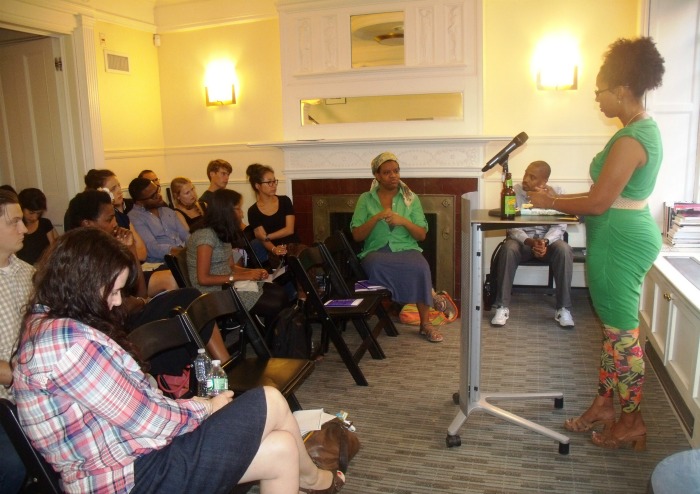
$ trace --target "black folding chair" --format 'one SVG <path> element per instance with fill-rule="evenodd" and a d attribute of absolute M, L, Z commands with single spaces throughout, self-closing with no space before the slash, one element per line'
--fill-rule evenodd
<path fill-rule="evenodd" d="M 237 318 L 240 324 L 238 344 L 231 351 L 231 359 L 222 365 L 228 376 L 229 388 L 239 394 L 260 386 L 272 386 L 279 390 L 288 401 L 293 411 L 302 408 L 294 394 L 298 388 L 314 370 L 314 362 L 310 360 L 271 357 L 271 353 L 258 329 L 257 324 L 246 310 L 234 289 L 228 283 L 223 290 L 204 294 L 190 304 L 186 310 L 181 312 L 179 316 L 189 336 L 201 348 L 205 347 L 198 333 L 211 321 L 226 316 L 232 316 Z M 256 355 L 252 357 L 246 357 L 246 344 L 251 345 Z"/>
<path fill-rule="evenodd" d="M 366 277 L 358 278 L 358 274 L 364 274 L 359 261 L 342 231 L 338 230 L 333 236 L 327 238 L 323 243 L 319 243 L 318 246 L 325 262 L 326 270 L 331 277 L 332 296 L 337 297 L 350 298 L 358 296 L 364 296 L 368 294 L 377 295 L 384 299 L 391 299 L 391 292 L 386 288 L 374 288 L 366 283 Z M 380 321 L 373 331 L 375 338 L 383 328 L 388 336 L 398 336 L 399 333 L 390 316 L 381 302 L 377 307 L 375 314 Z M 358 292 L 357 286 L 358 282 L 361 288 Z"/>
<path fill-rule="evenodd" d="M 30 440 L 21 427 L 15 404 L 4 398 L 0 398 L 0 421 L 14 447 L 25 466 L 27 473 L 25 484 L 21 492 L 41 494 L 56 493 L 62 493 L 59 482 L 59 475 L 33 447 Z"/>
<path fill-rule="evenodd" d="M 307 319 L 319 322 L 322 327 L 322 340 L 329 338 L 336 348 L 346 366 L 358 385 L 367 385 L 368 383 L 358 364 L 366 349 L 376 359 L 384 359 L 385 355 L 378 342 L 370 330 L 366 319 L 373 314 L 379 301 L 379 297 L 372 295 L 352 298 L 361 300 L 360 305 L 341 307 L 326 306 L 315 284 L 315 278 L 312 282 L 311 272 L 325 272 L 323 259 L 317 246 L 304 249 L 298 256 L 290 256 L 290 266 L 295 277 L 306 295 L 306 311 Z M 337 324 L 344 321 L 350 321 L 356 329 L 362 339 L 362 343 L 354 355 L 350 350 Z"/>
<path fill-rule="evenodd" d="M 192 284 L 189 278 L 187 262 L 187 249 L 183 247 L 175 254 L 165 254 L 164 259 L 165 263 L 172 273 L 173 277 L 180 288 L 192 287 Z"/>

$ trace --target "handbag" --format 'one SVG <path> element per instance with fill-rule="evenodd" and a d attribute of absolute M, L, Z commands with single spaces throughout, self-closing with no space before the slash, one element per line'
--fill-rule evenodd
<path fill-rule="evenodd" d="M 312 431 L 303 438 L 308 454 L 317 466 L 322 469 L 333 471 L 339 470 L 346 474 L 348 465 L 360 448 L 360 442 L 357 434 L 349 430 L 347 425 L 337 417 L 322 425 L 320 430 Z"/>
<path fill-rule="evenodd" d="M 497 295 L 498 287 L 497 272 L 500 252 L 506 240 L 502 240 L 496 247 L 492 253 L 490 267 L 490 273 L 485 276 L 482 295 L 482 301 L 485 311 L 490 311 Z"/>
<path fill-rule="evenodd" d="M 175 399 L 188 397 L 190 389 L 191 370 L 192 366 L 188 365 L 183 370 L 182 374 L 178 376 L 163 374 L 156 376 L 156 381 L 160 390 Z"/>

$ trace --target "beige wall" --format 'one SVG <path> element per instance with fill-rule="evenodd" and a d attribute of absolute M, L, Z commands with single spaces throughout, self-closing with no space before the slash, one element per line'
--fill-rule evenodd
<path fill-rule="evenodd" d="M 484 135 L 516 134 L 523 129 L 534 135 L 594 135 L 613 132 L 615 124 L 600 113 L 594 100 L 595 78 L 605 50 L 616 38 L 638 36 L 639 32 L 640 0 L 541 0 L 533 1 L 511 0 L 489 0 L 483 2 L 484 34 Z M 578 90 L 566 91 L 538 91 L 531 72 L 531 61 L 538 41 L 545 36 L 564 32 L 579 40 L 581 59 L 578 76 Z"/>
<path fill-rule="evenodd" d="M 159 55 L 164 132 L 168 166 L 173 173 L 205 178 L 204 168 L 209 160 L 215 158 L 226 158 L 234 164 L 233 178 L 242 178 L 241 166 L 256 161 L 269 161 L 268 155 L 240 147 L 244 143 L 282 140 L 280 52 L 278 23 L 275 19 L 260 22 L 239 24 L 202 30 L 162 34 Z M 234 64 L 238 81 L 236 104 L 222 107 L 205 107 L 204 81 L 207 63 L 222 59 L 229 60 Z M 202 153 L 201 146 L 208 147 Z"/>
<path fill-rule="evenodd" d="M 163 133 L 158 52 L 153 43 L 151 33 L 98 21 L 94 29 L 99 98 L 106 166 L 114 170 L 119 176 L 124 187 L 142 168 L 150 168 L 162 173 L 164 169 L 162 150 L 164 144 Z M 105 72 L 104 49 L 129 56 L 130 74 Z"/>

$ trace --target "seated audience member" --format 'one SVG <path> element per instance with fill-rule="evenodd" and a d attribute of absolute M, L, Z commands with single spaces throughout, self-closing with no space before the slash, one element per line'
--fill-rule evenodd
<path fill-rule="evenodd" d="M 54 244 L 35 275 L 35 288 L 22 330 L 12 379 L 20 420 L 35 448 L 60 475 L 62 487 L 66 492 L 230 492 L 237 483 L 259 480 L 262 493 L 323 492 L 336 492 L 344 485 L 344 475 L 318 469 L 307 454 L 297 423 L 281 393 L 271 388 L 256 388 L 232 401 L 233 393 L 228 390 L 212 398 L 170 399 L 151 387 L 137 354 L 123 332 L 122 292 L 136 279 L 136 264 L 131 253 L 111 236 L 95 228 L 81 228 L 67 233 Z M 74 297 L 76 286 L 82 287 L 82 296 Z"/>
<path fill-rule="evenodd" d="M 173 276 L 167 271 L 143 272 L 138 262 L 136 267 L 137 277 L 131 293 L 124 295 L 123 305 L 128 317 L 125 323 L 127 329 L 131 330 L 145 323 L 172 316 L 172 310 L 178 307 L 185 308 L 202 293 L 198 290 L 190 288 L 182 289 L 170 289 L 156 297 L 150 299 L 144 286 L 156 283 L 160 285 L 165 284 L 160 278 Z M 66 231 L 82 227 L 90 227 L 97 228 L 113 236 L 135 256 L 133 236 L 130 230 L 117 226 L 109 196 L 105 192 L 89 190 L 78 194 L 70 201 L 68 211 L 69 221 L 66 225 Z M 196 354 L 197 347 L 194 343 L 185 348 L 180 348 L 164 352 L 153 359 L 151 363 L 151 374 L 156 374 L 180 375 L 186 365 L 190 363 Z M 206 342 L 209 353 L 224 362 L 229 357 L 220 334 L 212 325 L 202 332 L 202 339 Z"/>
<path fill-rule="evenodd" d="M 232 167 L 229 162 L 222 159 L 216 159 L 209 162 L 207 166 L 207 175 L 210 182 L 210 185 L 206 191 L 200 196 L 199 201 L 208 204 L 214 191 L 227 188 L 230 174 L 232 173 Z"/>
<path fill-rule="evenodd" d="M 433 300 L 430 268 L 417 242 L 425 239 L 428 225 L 420 200 L 400 178 L 400 170 L 397 157 L 389 152 L 383 152 L 372 160 L 371 167 L 374 178 L 370 190 L 359 197 L 350 225 L 353 239 L 358 242 L 365 242 L 359 255 L 370 282 L 389 288 L 394 301 L 402 304 L 415 303 L 420 317 L 420 333 L 430 342 L 442 342 L 443 337 L 439 329 L 430 323 L 429 315 Z"/>
<path fill-rule="evenodd" d="M 24 244 L 21 250 L 17 253 L 17 257 L 30 264 L 35 264 L 38 260 L 46 248 L 58 238 L 58 234 L 51 221 L 43 216 L 47 208 L 47 204 L 46 197 L 40 189 L 34 188 L 28 188 L 21 191 L 18 196 L 23 215 L 23 221 L 27 229 L 27 232 L 24 237 Z"/>
<path fill-rule="evenodd" d="M 102 189 L 110 195 L 114 208 L 115 217 L 118 225 L 121 227 L 130 229 L 136 242 L 136 247 L 139 261 L 145 261 L 147 252 L 146 247 L 143 241 L 131 224 L 128 213 L 133 206 L 133 201 L 125 198 L 119 181 L 115 174 L 111 171 L 106 169 L 90 169 L 84 178 L 85 190 L 98 190 Z"/>
<path fill-rule="evenodd" d="M 139 173 L 138 178 L 145 178 L 156 184 L 160 192 L 162 188 L 159 177 L 157 175 L 154 171 L 148 169 L 144 169 Z M 161 206 L 165 206 L 170 207 L 164 199 L 161 193 L 161 202 L 162 202 Z"/>
<path fill-rule="evenodd" d="M 556 310 L 554 318 L 562 328 L 573 328 L 574 322 L 571 313 L 571 285 L 573 269 L 573 255 L 571 247 L 564 240 L 565 224 L 508 229 L 507 237 L 499 255 L 497 278 L 497 292 L 494 304 L 496 311 L 490 325 L 501 327 L 505 325 L 509 317 L 509 309 L 512 287 L 519 264 L 535 258 L 549 263 L 553 272 L 556 288 Z M 544 161 L 534 161 L 526 169 L 522 183 L 515 185 L 517 207 L 530 202 L 528 193 L 546 189 L 551 170 L 550 166 Z M 555 188 L 557 194 L 562 193 L 561 189 Z"/>
<path fill-rule="evenodd" d="M 144 178 L 136 178 L 129 184 L 129 192 L 134 202 L 134 206 L 129 213 L 129 217 L 135 228 L 146 244 L 147 252 L 147 262 L 163 263 L 165 254 L 170 254 L 183 247 L 190 233 L 178 219 L 175 211 L 163 205 L 159 187 L 151 181 Z"/>
<path fill-rule="evenodd" d="M 299 246 L 299 239 L 295 231 L 295 215 L 293 205 L 289 197 L 276 195 L 278 181 L 275 177 L 274 171 L 271 167 L 259 164 L 251 164 L 246 171 L 251 186 L 256 195 L 256 203 L 250 206 L 248 210 L 248 220 L 257 240 L 261 242 L 269 253 L 278 256 L 283 256 L 287 254 L 296 255 L 303 246 Z"/>
<path fill-rule="evenodd" d="M 15 255 L 22 247 L 24 237 L 27 230 L 22 220 L 22 213 L 17 196 L 14 192 L 3 189 L 0 192 L 0 322 L 0 393 L 0 397 L 13 401 L 9 386 L 12 380 L 12 371 L 10 363 L 13 348 L 19 335 L 23 311 L 31 293 L 34 268 Z M 17 494 L 23 485 L 26 474 L 24 464 L 15 450 L 4 428 L 0 426 L 0 493 Z"/>
<path fill-rule="evenodd" d="M 176 177 L 171 182 L 171 191 L 173 203 L 173 208 L 176 212 L 179 220 L 190 230 L 192 225 L 203 217 L 205 208 L 204 203 L 200 203 L 197 198 L 195 188 L 190 179 L 183 177 Z"/>
<path fill-rule="evenodd" d="M 289 302 L 283 288 L 277 284 L 264 282 L 268 276 L 266 269 L 250 269 L 241 266 L 234 261 L 232 247 L 240 247 L 242 233 L 239 228 L 240 216 L 242 216 L 242 197 L 238 192 L 228 189 L 221 189 L 213 193 L 207 207 L 203 220 L 192 233 L 187 242 L 187 254 L 188 274 L 193 286 L 204 292 L 219 290 L 224 283 L 232 282 L 247 309 L 252 313 L 262 317 L 269 334 L 272 322 L 281 311 Z"/>
<path fill-rule="evenodd" d="M 16 190 L 12 186 L 8 184 L 3 184 L 5 185 L 0 185 L 0 190 L 3 190 L 14 193 L 15 195 L 17 194 Z"/>

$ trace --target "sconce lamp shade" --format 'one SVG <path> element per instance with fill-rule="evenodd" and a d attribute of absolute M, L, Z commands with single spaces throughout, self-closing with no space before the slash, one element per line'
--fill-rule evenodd
<path fill-rule="evenodd" d="M 542 90 L 573 90 L 577 89 L 578 75 L 578 68 L 576 65 L 567 67 L 550 67 L 540 69 L 537 73 L 537 89 Z"/>
<path fill-rule="evenodd" d="M 225 84 L 213 85 L 205 87 L 206 99 L 206 106 L 219 106 L 236 104 L 235 88 L 233 85 Z"/>

